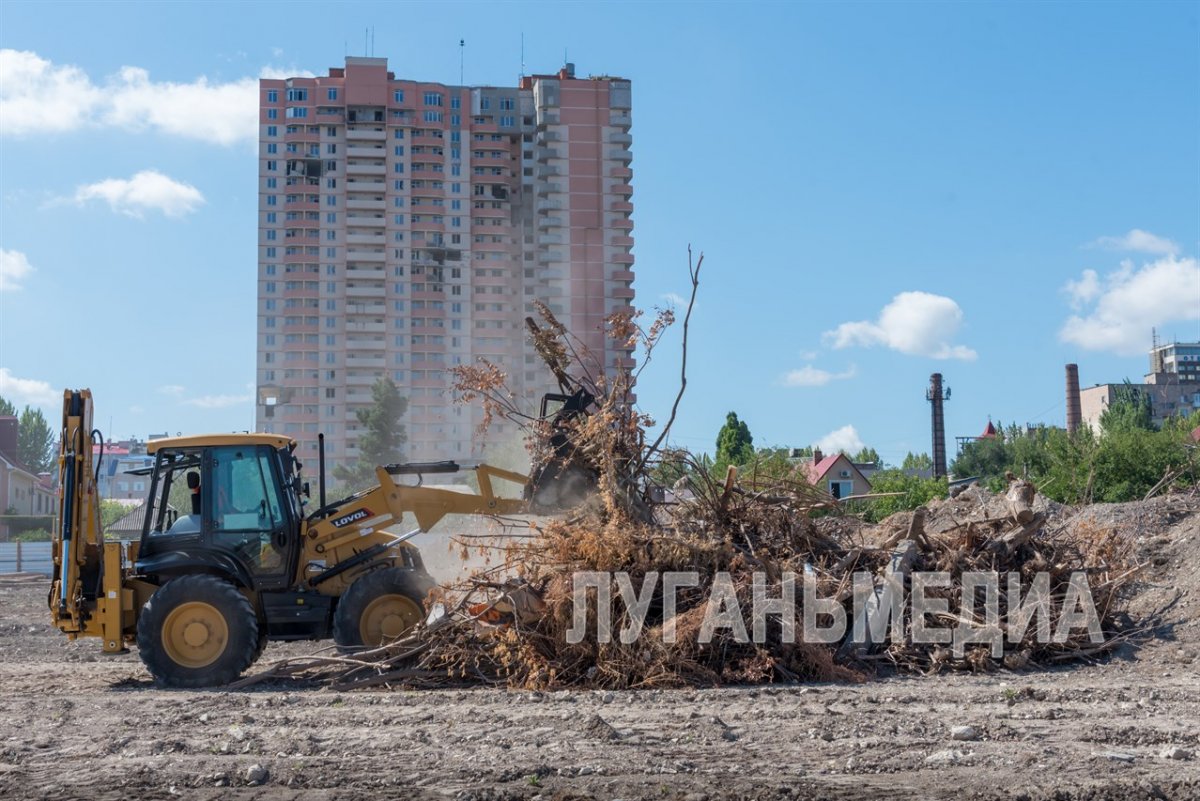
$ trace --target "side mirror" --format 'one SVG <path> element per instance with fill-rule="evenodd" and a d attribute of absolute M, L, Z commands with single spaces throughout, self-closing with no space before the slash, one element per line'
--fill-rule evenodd
<path fill-rule="evenodd" d="M 303 495 L 307 498 L 311 499 L 311 495 L 310 484 L 306 480 L 301 486 L 301 491 Z"/>

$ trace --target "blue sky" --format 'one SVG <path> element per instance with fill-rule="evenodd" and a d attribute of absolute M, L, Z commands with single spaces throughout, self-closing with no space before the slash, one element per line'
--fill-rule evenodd
<path fill-rule="evenodd" d="M 512 84 L 520 70 L 523 33 L 526 72 L 556 71 L 566 54 L 582 74 L 616 74 L 633 80 L 636 291 L 645 308 L 687 291 L 686 245 L 707 254 L 691 340 L 688 389 L 674 433 L 677 444 L 710 451 L 726 411 L 737 410 L 761 445 L 870 444 L 890 462 L 930 447 L 925 385 L 940 370 L 954 393 L 946 408 L 948 437 L 978 434 L 989 420 L 1063 424 L 1063 364 L 1078 361 L 1083 385 L 1141 377 L 1153 326 L 1164 339 L 1200 340 L 1200 5 L 1195 3 L 681 4 L 8 3 L 0 10 L 0 390 L 9 399 L 43 405 L 54 421 L 62 387 L 91 386 L 97 397 L 97 423 L 112 437 L 253 427 L 255 300 L 255 81 L 261 74 L 323 72 L 363 50 L 364 28 L 374 26 L 374 52 L 404 77 L 457 83 L 463 37 L 466 83 Z M 666 339 L 638 389 L 643 408 L 665 420 L 678 380 L 678 331 Z"/>

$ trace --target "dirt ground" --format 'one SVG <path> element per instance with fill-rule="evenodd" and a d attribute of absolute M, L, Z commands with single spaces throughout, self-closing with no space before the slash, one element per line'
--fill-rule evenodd
<path fill-rule="evenodd" d="M 1095 507 L 1097 520 L 1116 521 L 1150 564 L 1130 611 L 1141 618 L 1162 611 L 1156 637 L 1105 662 L 1013 674 L 880 677 L 864 684 L 666 691 L 529 693 L 494 690 L 342 693 L 277 685 L 239 692 L 154 689 L 136 654 L 104 657 L 95 641 L 68 642 L 48 625 L 45 578 L 0 578 L 0 799 L 366 799 L 825 799 L 1200 799 L 1200 517 L 1165 499 L 1135 510 Z M 314 650 L 315 643 L 271 645 L 262 659 Z M 953 740 L 951 728 L 973 726 L 975 739 Z"/>

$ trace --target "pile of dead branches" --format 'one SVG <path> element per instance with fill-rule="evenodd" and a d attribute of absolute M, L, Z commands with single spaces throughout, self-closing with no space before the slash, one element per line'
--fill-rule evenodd
<path fill-rule="evenodd" d="M 418 686 L 482 683 L 525 688 L 634 688 L 858 679 L 880 663 L 904 670 L 1019 668 L 1100 654 L 1128 636 L 1118 628 L 1120 594 L 1134 565 L 1116 532 L 1071 525 L 1065 510 L 1047 508 L 1026 483 L 1015 481 L 1006 500 L 984 495 L 894 516 L 873 528 L 843 514 L 840 503 L 808 482 L 803 469 L 760 470 L 753 466 L 718 477 L 690 454 L 663 446 L 686 385 L 687 331 L 703 257 L 690 272 L 693 292 L 683 322 L 683 361 L 680 388 L 669 418 L 652 442 L 646 433 L 656 424 L 631 402 L 638 371 L 607 369 L 544 305 L 528 324 L 531 340 L 568 401 L 567 413 L 543 418 L 508 390 L 505 372 L 487 361 L 457 369 L 457 390 L 464 401 L 482 405 L 485 426 L 501 418 L 526 429 L 533 468 L 529 499 L 565 504 L 564 486 L 580 493 L 568 515 L 531 527 L 527 536 L 472 540 L 464 546 L 489 551 L 494 566 L 461 585 L 440 590 L 430 620 L 397 642 L 359 654 L 314 656 L 278 662 L 247 682 L 286 676 L 302 676 L 343 688 L 389 685 Z M 811 581 L 820 597 L 840 606 L 850 627 L 871 615 L 871 598 L 855 597 L 854 573 L 864 574 L 877 612 L 889 587 L 907 595 L 915 571 L 943 571 L 949 584 L 925 592 L 947 602 L 940 623 L 1007 633 L 1021 609 L 1005 577 L 1013 573 L 1020 598 L 1043 586 L 1048 595 L 1047 624 L 1055 630 L 1074 573 L 1087 576 L 1099 618 L 1101 643 L 1079 628 L 1058 642 L 1040 642 L 1038 621 L 1013 642 L 1006 635 L 998 655 L 989 645 L 971 644 L 957 654 L 951 644 L 914 642 L 916 623 L 906 603 L 890 636 L 866 641 L 805 642 L 803 601 L 796 592 L 795 614 L 770 616 L 757 632 L 745 618 L 760 597 L 781 598 L 788 582 Z M 641 371 L 675 314 L 664 309 L 643 329 L 636 313 L 610 316 L 607 335 L 624 350 L 639 351 Z M 1000 574 L 998 620 L 976 611 L 976 594 L 963 592 L 964 575 L 984 570 Z M 732 600 L 743 613 L 743 627 L 712 627 L 713 607 L 727 608 Z M 688 573 L 695 579 L 668 591 L 661 576 Z M 600 575 L 580 595 L 579 576 Z"/>

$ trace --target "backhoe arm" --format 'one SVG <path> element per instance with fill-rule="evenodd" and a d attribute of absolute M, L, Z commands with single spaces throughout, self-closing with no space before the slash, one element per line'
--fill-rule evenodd
<path fill-rule="evenodd" d="M 525 488 L 528 476 L 484 465 L 475 467 L 479 485 L 478 494 L 397 483 L 390 473 L 423 472 L 398 465 L 376 467 L 377 485 L 320 510 L 308 521 L 305 534 L 303 565 L 309 585 L 331 592 L 338 583 L 331 580 L 341 577 L 355 567 L 379 557 L 383 552 L 418 533 L 426 532 L 448 515 L 506 515 L 528 513 L 529 505 L 524 499 L 499 498 L 494 492 L 493 480 L 507 481 Z M 406 512 L 415 516 L 418 528 L 404 536 L 391 535 L 382 530 L 399 522 Z M 315 560 L 323 564 L 327 569 L 315 574 L 309 568 Z M 430 465 L 427 472 L 452 472 Z"/>
<path fill-rule="evenodd" d="M 49 602 L 53 624 L 72 638 L 79 636 L 98 636 L 103 638 L 105 652 L 121 652 L 124 639 L 122 605 L 131 605 L 123 584 L 123 556 L 120 542 L 104 543 L 100 516 L 100 500 L 97 490 L 99 460 L 93 460 L 93 444 L 100 444 L 100 460 L 103 453 L 103 438 L 92 428 L 93 408 L 90 390 L 65 390 L 59 450 L 59 482 L 60 492 L 57 522 L 52 538 L 53 559 L 52 580 Z"/>

